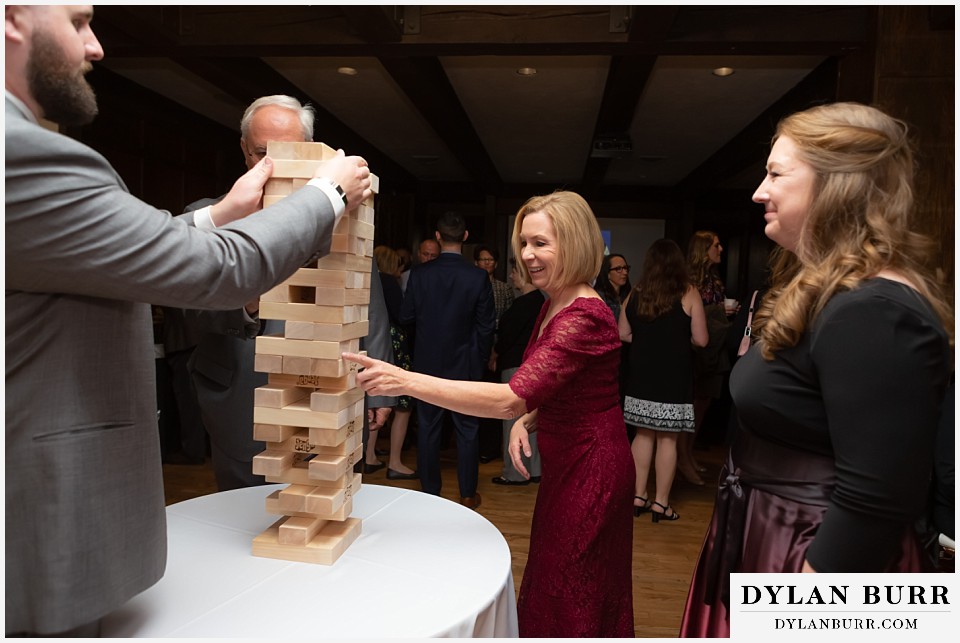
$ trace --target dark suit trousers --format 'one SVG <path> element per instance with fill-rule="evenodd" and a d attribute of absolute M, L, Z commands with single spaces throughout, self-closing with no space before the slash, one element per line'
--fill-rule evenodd
<path fill-rule="evenodd" d="M 423 492 L 439 496 L 441 489 L 440 456 L 440 448 L 444 409 L 418 400 L 416 404 L 418 419 L 418 448 L 417 467 Z M 476 494 L 479 462 L 478 418 L 455 412 L 451 412 L 456 431 L 455 435 L 457 444 L 457 468 L 460 497 L 471 497 Z"/>

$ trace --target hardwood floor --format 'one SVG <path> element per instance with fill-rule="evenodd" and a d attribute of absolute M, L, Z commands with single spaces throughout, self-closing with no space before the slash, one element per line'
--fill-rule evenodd
<path fill-rule="evenodd" d="M 633 577 L 635 632 L 638 637 L 673 638 L 677 635 L 689 583 L 712 510 L 716 484 L 697 487 L 678 479 L 673 488 L 672 503 L 681 517 L 678 521 L 654 524 L 647 513 L 634 521 Z M 514 581 L 519 590 L 528 553 L 530 524 L 538 485 L 518 486 L 493 485 L 490 480 L 501 473 L 502 460 L 480 465 L 480 481 L 478 490 L 482 497 L 482 504 L 478 511 L 501 531 L 512 552 Z M 163 465 L 167 505 L 217 491 L 209 460 L 203 465 Z M 455 500 L 459 497 L 456 476 L 456 451 L 452 447 L 442 452 L 443 497 Z M 698 450 L 695 455 L 708 470 L 704 480 L 716 480 L 726 449 L 716 446 L 706 450 Z M 419 481 L 388 481 L 384 469 L 363 477 L 363 483 L 383 485 L 419 490 Z M 409 466 L 415 466 L 415 448 L 404 450 L 404 462 Z M 380 445 L 386 449 L 386 440 L 381 438 Z"/>

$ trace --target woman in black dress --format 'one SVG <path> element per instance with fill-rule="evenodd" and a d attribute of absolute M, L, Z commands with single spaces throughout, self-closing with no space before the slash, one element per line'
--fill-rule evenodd
<path fill-rule="evenodd" d="M 651 510 L 654 521 L 679 519 L 679 514 L 671 507 L 669 499 L 677 464 L 677 439 L 683 432 L 694 432 L 692 345 L 705 346 L 708 339 L 705 315 L 699 292 L 688 280 L 684 254 L 673 240 L 659 239 L 648 249 L 640 278 L 623 305 L 618 324 L 621 340 L 628 343 L 627 377 L 624 386 L 624 420 L 637 429 L 631 445 L 636 471 L 635 516 Z M 648 495 L 647 482 L 655 450 L 656 454 L 655 468 L 656 494 Z"/>
<path fill-rule="evenodd" d="M 729 636 L 729 573 L 842 572 L 920 572 L 932 569 L 913 524 L 925 512 L 941 405 L 952 369 L 953 315 L 930 266 L 932 242 L 911 230 L 913 162 L 905 124 L 873 108 L 853 103 L 836 103 L 794 114 L 779 123 L 767 165 L 767 174 L 753 198 L 765 207 L 766 235 L 790 253 L 793 260 L 776 268 L 753 327 L 759 339 L 738 362 L 731 377 L 731 391 L 740 419 L 740 429 L 723 472 L 714 514 L 688 596 L 680 636 L 717 637 Z"/>

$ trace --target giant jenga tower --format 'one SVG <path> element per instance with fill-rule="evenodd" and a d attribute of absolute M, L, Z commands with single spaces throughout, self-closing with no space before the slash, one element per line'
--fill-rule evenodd
<path fill-rule="evenodd" d="M 254 438 L 267 442 L 267 449 L 253 459 L 253 473 L 265 476 L 268 482 L 290 485 L 266 498 L 266 512 L 283 516 L 253 540 L 254 556 L 332 565 L 361 532 L 361 520 L 350 517 L 353 496 L 361 486 L 361 474 L 353 472 L 353 464 L 362 460 L 363 392 L 356 384 L 356 364 L 346 364 L 340 357 L 342 351 L 358 352 L 360 338 L 367 334 L 374 230 L 373 196 L 350 213 L 343 216 L 334 231 L 331 252 L 260 297 L 260 318 L 286 320 L 284 336 L 261 336 L 256 339 L 255 370 L 268 373 L 268 384 L 254 391 Z M 267 152 L 274 162 L 274 171 L 264 190 L 264 208 L 300 188 L 310 179 L 319 163 L 332 157 L 336 151 L 321 143 L 269 142 Z M 378 192 L 378 180 L 371 174 L 374 192 Z"/>

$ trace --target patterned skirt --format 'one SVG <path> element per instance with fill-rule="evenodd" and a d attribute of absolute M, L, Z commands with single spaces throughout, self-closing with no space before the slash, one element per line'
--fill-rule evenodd
<path fill-rule="evenodd" d="M 625 422 L 633 426 L 651 429 L 656 431 L 673 432 L 694 432 L 695 428 L 693 403 L 676 403 L 658 402 L 640 399 L 627 395 L 624 399 L 624 407 L 623 412 Z"/>

